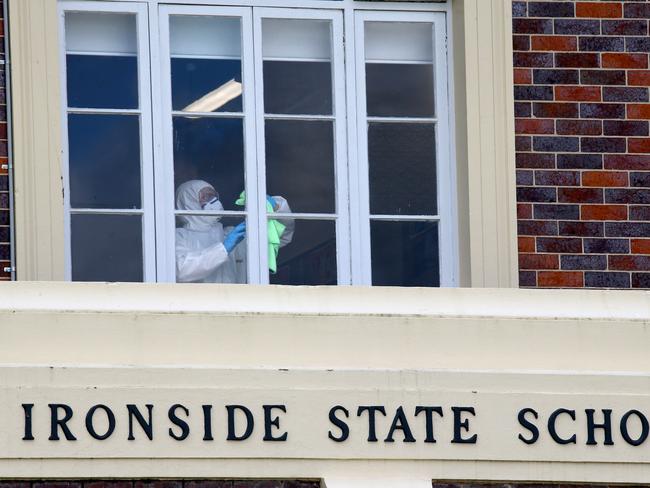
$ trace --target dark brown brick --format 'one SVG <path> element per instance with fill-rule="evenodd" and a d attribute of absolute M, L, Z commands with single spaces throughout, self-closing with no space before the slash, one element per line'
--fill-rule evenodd
<path fill-rule="evenodd" d="M 581 120 L 559 119 L 556 124 L 556 130 L 559 135 L 602 135 L 602 120 Z"/>
<path fill-rule="evenodd" d="M 605 200 L 607 203 L 630 204 L 650 204 L 650 189 L 620 189 L 605 189 Z"/>
<path fill-rule="evenodd" d="M 556 1 L 530 1 L 528 7 L 528 13 L 529 17 L 574 17 L 575 11 L 573 2 L 563 1 L 565 2 L 554 0 Z"/>
<path fill-rule="evenodd" d="M 567 203 L 599 203 L 603 202 L 603 190 L 599 188 L 581 188 L 577 187 L 575 188 L 558 188 L 558 202 Z"/>
<path fill-rule="evenodd" d="M 644 3 L 638 3 L 626 2 L 624 6 L 624 17 L 629 18 L 650 18 L 650 4 Z"/>
<path fill-rule="evenodd" d="M 530 46 L 531 42 L 529 35 L 513 35 L 513 51 L 526 51 L 530 50 Z"/>
<path fill-rule="evenodd" d="M 629 206 L 629 219 L 633 221 L 650 221 L 650 206 Z"/>
<path fill-rule="evenodd" d="M 650 233 L 650 223 L 640 222 L 605 222 L 605 235 L 608 237 L 647 237 Z"/>
<path fill-rule="evenodd" d="M 604 155 L 604 168 L 607 169 L 632 170 L 650 170 L 650 155 L 620 155 Z"/>
<path fill-rule="evenodd" d="M 582 253 L 582 239 L 578 238 L 543 237 L 538 237 L 536 240 L 536 247 L 537 252 L 564 253 L 578 254 Z"/>
<path fill-rule="evenodd" d="M 532 107 L 531 103 L 523 102 L 515 102 L 515 116 L 518 117 L 530 117 L 532 114 Z"/>
<path fill-rule="evenodd" d="M 632 273 L 632 288 L 650 288 L 650 273 Z"/>
<path fill-rule="evenodd" d="M 587 255 L 565 255 L 561 256 L 561 269 L 566 270 L 603 270 L 607 269 L 607 257 L 604 255 L 598 255 L 591 254 Z"/>
<path fill-rule="evenodd" d="M 557 154 L 557 169 L 601 169 L 603 166 L 603 156 L 598 154 Z"/>
<path fill-rule="evenodd" d="M 555 127 L 554 120 L 550 119 L 525 119 L 517 118 L 515 121 L 515 134 L 553 134 L 555 131 Z"/>
<path fill-rule="evenodd" d="M 603 87 L 603 101 L 610 102 L 647 102 L 649 99 L 648 92 L 648 88 L 636 87 L 610 87 Z"/>
<path fill-rule="evenodd" d="M 622 254 L 626 254 L 630 252 L 630 243 L 628 239 L 610 239 L 584 239 L 583 243 L 584 245 L 584 253 L 607 253 L 612 254 L 617 253 Z"/>
<path fill-rule="evenodd" d="M 630 273 L 612 272 L 591 272 L 587 271 L 585 274 L 585 287 L 596 288 L 630 288 Z"/>
<path fill-rule="evenodd" d="M 76 481 L 45 481 L 41 482 L 37 482 L 33 483 L 32 487 L 35 488 L 81 488 L 81 483 Z"/>
<path fill-rule="evenodd" d="M 582 137 L 580 147 L 581 151 L 587 153 L 622 153 L 626 152 L 626 138 L 604 137 Z"/>
<path fill-rule="evenodd" d="M 574 36 L 559 36 L 537 35 L 533 35 L 530 39 L 530 46 L 532 50 L 539 51 L 549 51 L 553 52 L 562 51 L 576 51 L 577 47 L 577 38 Z"/>
<path fill-rule="evenodd" d="M 558 221 L 547 221 L 525 220 L 521 220 L 517 222 L 519 236 L 520 235 L 541 236 L 549 236 L 558 234 Z"/>
<path fill-rule="evenodd" d="M 556 189 L 551 187 L 521 187 L 516 189 L 517 197 L 517 202 L 556 202 Z"/>
<path fill-rule="evenodd" d="M 517 168 L 555 168 L 555 154 L 537 153 L 517 153 L 515 159 Z"/>
<path fill-rule="evenodd" d="M 561 19 L 554 19 L 554 30 L 555 34 L 568 35 L 597 35 L 601 33 L 600 25 L 600 21 L 596 20 Z"/>
<path fill-rule="evenodd" d="M 559 261 L 557 255 L 541 254 L 519 254 L 518 259 L 519 265 L 519 269 L 524 270 L 554 269 L 559 269 Z"/>
<path fill-rule="evenodd" d="M 233 488 L 233 480 L 193 480 L 191 481 L 184 481 L 184 488 Z"/>
<path fill-rule="evenodd" d="M 600 237 L 604 236 L 604 224 L 600 222 L 564 221 L 566 222 L 559 222 L 559 235 L 564 236 L 589 237 Z"/>
<path fill-rule="evenodd" d="M 558 69 L 533 69 L 533 82 L 536 84 L 542 84 L 553 85 L 557 84 L 568 85 L 576 84 L 580 83 L 580 73 L 578 70 Z M 623 71 L 623 82 L 620 84 L 625 84 L 625 74 Z"/>
<path fill-rule="evenodd" d="M 519 271 L 519 287 L 537 287 L 536 271 Z"/>
<path fill-rule="evenodd" d="M 535 68 L 540 67 L 553 67 L 553 54 L 549 53 L 531 52 L 516 52 L 513 54 L 514 66 L 517 67 L 531 67 Z"/>
<path fill-rule="evenodd" d="M 587 118 L 610 119 L 621 119 L 625 118 L 626 113 L 624 104 L 606 103 L 580 103 L 580 118 Z"/>
<path fill-rule="evenodd" d="M 625 50 L 624 37 L 595 37 L 585 36 L 579 38 L 579 50 L 582 51 L 607 52 L 621 52 Z"/>
<path fill-rule="evenodd" d="M 648 25 L 647 21 L 641 20 L 602 20 L 602 35 L 627 36 L 645 36 L 648 32 Z"/>
<path fill-rule="evenodd" d="M 117 481 L 99 480 L 94 481 L 86 481 L 82 484 L 84 488 L 133 488 L 133 482 L 124 480 L 122 481 Z"/>
<path fill-rule="evenodd" d="M 520 34 L 553 34 L 553 21 L 549 19 L 539 19 L 519 18 L 515 18 L 513 21 L 513 33 Z"/>
<path fill-rule="evenodd" d="M 583 273 L 574 271 L 538 271 L 538 284 L 540 287 L 559 288 L 582 288 L 584 285 Z"/>
<path fill-rule="evenodd" d="M 536 204 L 533 207 L 533 217 L 536 219 L 576 220 L 580 218 L 579 205 L 537 204 Z"/>
<path fill-rule="evenodd" d="M 534 151 L 543 152 L 578 152 L 580 145 L 580 139 L 576 137 L 546 136 L 535 136 L 533 139 L 533 147 Z"/>
<path fill-rule="evenodd" d="M 648 121 L 632 121 L 610 120 L 605 120 L 603 123 L 603 129 L 604 135 L 619 136 L 647 136 L 650 134 Z"/>
<path fill-rule="evenodd" d="M 520 219 L 532 219 L 532 204 L 526 203 L 517 203 L 517 218 Z"/>
<path fill-rule="evenodd" d="M 600 67 L 600 55 L 597 53 L 555 53 L 555 67 L 562 68 L 596 68 Z"/>
<path fill-rule="evenodd" d="M 623 70 L 580 70 L 580 83 L 588 85 L 626 85 L 626 72 Z"/>
<path fill-rule="evenodd" d="M 540 86 L 527 85 L 523 86 L 514 86 L 514 94 L 515 100 L 519 101 L 528 100 L 553 100 L 553 90 L 551 86 Z"/>
<path fill-rule="evenodd" d="M 535 171 L 535 185 L 546 186 L 575 186 L 580 185 L 580 172 L 576 171 Z"/>
<path fill-rule="evenodd" d="M 150 481 L 135 481 L 134 488 L 182 488 L 182 481 L 162 480 L 152 480 Z"/>
<path fill-rule="evenodd" d="M 630 175 L 630 187 L 639 187 L 650 188 L 650 172 L 631 172 Z"/>
<path fill-rule="evenodd" d="M 515 140 L 515 151 L 532 151 L 532 138 L 529 136 L 516 135 Z"/>

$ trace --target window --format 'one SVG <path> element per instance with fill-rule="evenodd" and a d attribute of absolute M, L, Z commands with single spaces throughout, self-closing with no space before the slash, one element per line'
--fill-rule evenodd
<path fill-rule="evenodd" d="M 64 177 L 69 279 L 87 281 L 213 281 L 307 285 L 358 284 L 409 286 L 449 286 L 457 284 L 457 268 L 454 167 L 450 154 L 450 137 L 447 53 L 447 5 L 406 3 L 399 11 L 377 3 L 344 0 L 282 7 L 252 6 L 177 5 L 131 2 L 60 2 L 64 36 L 67 164 Z M 219 207 L 185 205 L 181 195 L 196 180 L 210 183 L 209 200 L 218 193 Z M 231 249 L 227 260 L 217 266 L 218 242 L 245 221 L 245 239 Z M 215 252 L 207 259 L 202 251 L 209 247 Z"/>

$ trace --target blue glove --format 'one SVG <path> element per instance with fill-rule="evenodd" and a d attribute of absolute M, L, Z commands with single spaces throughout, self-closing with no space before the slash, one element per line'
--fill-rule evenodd
<path fill-rule="evenodd" d="M 274 212 L 276 210 L 277 204 L 276 200 L 271 196 L 266 195 L 268 196 L 266 198 L 267 201 L 271 206 Z"/>
<path fill-rule="evenodd" d="M 225 238 L 223 244 L 228 253 L 231 253 L 234 248 L 244 239 L 245 235 L 245 229 L 246 223 L 242 222 L 234 227 L 231 231 Z"/>

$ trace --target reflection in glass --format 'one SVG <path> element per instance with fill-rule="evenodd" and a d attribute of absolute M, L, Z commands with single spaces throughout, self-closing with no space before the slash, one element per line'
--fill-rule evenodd
<path fill-rule="evenodd" d="M 66 51 L 72 53 L 122 54 L 128 54 L 135 55 L 137 51 L 137 30 L 135 14 L 125 13 L 90 12 L 65 12 L 65 35 Z"/>
<path fill-rule="evenodd" d="M 69 114 L 68 119 L 70 197 L 71 208 L 141 208 L 141 186 L 139 116 L 131 115 Z"/>
<path fill-rule="evenodd" d="M 97 56 L 68 54 L 66 58 L 67 98 L 69 107 L 84 108 L 138 109 L 138 75 L 137 58 L 133 56 L 113 56 L 107 55 Z"/>
<path fill-rule="evenodd" d="M 435 215 L 437 210 L 435 143 L 435 124 L 405 123 L 383 123 L 370 123 L 368 129 L 368 144 L 370 187 L 370 213 L 377 215 L 385 214 L 396 215 Z"/>
<path fill-rule="evenodd" d="M 293 212 L 335 213 L 334 153 L 333 126 L 332 121 L 267 120 L 265 124 L 267 193 L 273 195 L 282 195 L 288 200 Z"/>
<path fill-rule="evenodd" d="M 365 23 L 365 61 L 406 61 L 424 63 L 433 61 L 433 24 L 418 22 L 382 22 L 370 21 Z"/>
<path fill-rule="evenodd" d="M 422 117 L 434 117 L 434 107 L 433 69 L 431 64 L 374 64 L 366 63 L 366 82 L 367 112 L 369 116 Z"/>
<path fill-rule="evenodd" d="M 234 203 L 245 188 L 243 122 L 241 118 L 206 118 L 174 117 L 173 125 L 174 149 L 174 172 L 175 188 L 189 180 L 203 180 L 211 184 L 219 194 L 222 205 L 227 210 L 244 210 Z"/>
<path fill-rule="evenodd" d="M 222 217 L 197 214 L 193 215 L 176 215 L 176 282 L 232 283 L 247 283 L 247 251 L 246 239 L 241 240 L 228 252 L 223 244 L 234 229 L 239 229 L 245 220 L 244 217 Z"/>
<path fill-rule="evenodd" d="M 241 37 L 241 26 L 239 18 L 205 16 L 172 16 L 170 20 L 171 75 L 172 81 L 172 104 L 173 110 L 192 112 L 242 112 Z"/>
<path fill-rule="evenodd" d="M 329 62 L 264 61 L 263 67 L 264 73 L 264 105 L 266 113 L 275 114 L 308 114 L 327 115 L 332 114 L 332 88 L 331 67 Z"/>
<path fill-rule="evenodd" d="M 298 285 L 337 285 L 336 233 L 334 221 L 296 220 L 294 237 L 291 243 L 280 249 L 277 260 L 277 273 L 269 275 L 271 284 Z"/>
<path fill-rule="evenodd" d="M 77 281 L 106 281 L 139 282 L 143 281 L 143 256 L 141 215 L 106 215 L 72 214 L 71 219 L 72 280 Z"/>
<path fill-rule="evenodd" d="M 435 287 L 440 285 L 439 271 L 438 238 L 437 224 L 432 222 L 384 221 L 371 221 L 372 284 L 378 286 L 412 286 Z"/>
<path fill-rule="evenodd" d="M 172 110 L 195 112 L 212 112 L 216 111 L 235 112 L 242 112 L 241 62 L 236 60 L 172 58 L 171 63 L 172 91 Z"/>

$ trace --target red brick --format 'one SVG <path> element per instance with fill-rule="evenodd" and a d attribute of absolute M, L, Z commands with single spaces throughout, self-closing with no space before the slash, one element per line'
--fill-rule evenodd
<path fill-rule="evenodd" d="M 531 219 L 532 217 L 532 204 L 517 203 L 517 218 L 520 219 Z"/>
<path fill-rule="evenodd" d="M 558 202 L 565 203 L 599 203 L 603 202 L 603 191 L 599 188 L 558 188 Z"/>
<path fill-rule="evenodd" d="M 541 287 L 575 288 L 581 288 L 584 284 L 583 273 L 578 271 L 540 271 L 538 274 L 538 285 Z"/>
<path fill-rule="evenodd" d="M 628 141 L 628 152 L 633 153 L 650 153 L 650 138 L 629 138 Z"/>
<path fill-rule="evenodd" d="M 609 269 L 617 270 L 638 271 L 650 270 L 650 256 L 636 256 L 614 255 L 610 255 L 608 258 Z"/>
<path fill-rule="evenodd" d="M 515 52 L 513 56 L 514 66 L 517 67 L 553 67 L 553 53 L 527 52 Z"/>
<path fill-rule="evenodd" d="M 519 254 L 519 268 L 524 270 L 553 269 L 559 269 L 559 259 L 558 255 L 544 254 Z"/>
<path fill-rule="evenodd" d="M 581 205 L 581 220 L 588 220 L 608 221 L 612 220 L 627 220 L 628 216 L 627 205 Z"/>
<path fill-rule="evenodd" d="M 535 251 L 535 238 L 531 236 L 523 236 L 518 238 L 518 248 L 519 252 L 523 252 L 534 253 Z"/>
<path fill-rule="evenodd" d="M 554 134 L 554 121 L 551 119 L 525 119 L 517 118 L 515 121 L 515 134 Z"/>
<path fill-rule="evenodd" d="M 568 238 L 546 237 L 538 237 L 536 241 L 536 246 L 537 252 L 556 253 L 563 253 L 578 254 L 582 253 L 582 239 L 578 238 Z"/>
<path fill-rule="evenodd" d="M 632 119 L 638 119 L 643 120 L 650 119 L 650 104 L 628 104 L 627 107 L 627 118 Z"/>
<path fill-rule="evenodd" d="M 532 70 L 525 68 L 514 68 L 514 84 L 532 84 Z"/>
<path fill-rule="evenodd" d="M 650 239 L 631 239 L 631 252 L 634 254 L 643 254 L 650 255 Z"/>
<path fill-rule="evenodd" d="M 586 171 L 582 173 L 582 185 L 589 187 L 623 187 L 628 186 L 628 174 L 625 172 L 603 171 Z"/>
<path fill-rule="evenodd" d="M 531 49 L 535 51 L 577 51 L 577 38 L 573 36 L 545 36 L 533 35 L 531 38 Z"/>
<path fill-rule="evenodd" d="M 555 99 L 558 101 L 601 101 L 601 88 L 597 86 L 559 86 L 555 86 Z"/>
<path fill-rule="evenodd" d="M 562 118 L 578 118 L 579 106 L 577 103 L 553 103 L 535 102 L 533 105 L 533 113 L 535 117 Z M 650 118 L 650 115 L 646 118 Z"/>
<path fill-rule="evenodd" d="M 602 53 L 602 67 L 605 68 L 638 69 L 646 69 L 648 66 L 648 55 L 639 53 L 638 54 L 626 53 Z"/>
<path fill-rule="evenodd" d="M 576 2 L 576 17 L 603 18 L 622 18 L 622 6 L 621 2 Z"/>
<path fill-rule="evenodd" d="M 642 70 L 638 71 L 628 71 L 628 84 L 635 86 L 650 86 L 650 70 Z"/>

